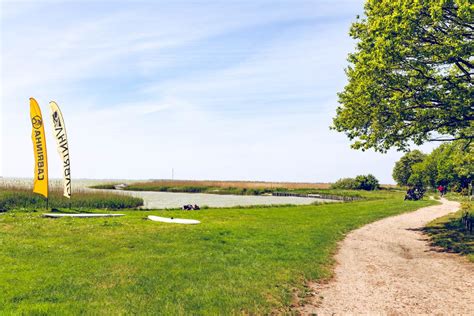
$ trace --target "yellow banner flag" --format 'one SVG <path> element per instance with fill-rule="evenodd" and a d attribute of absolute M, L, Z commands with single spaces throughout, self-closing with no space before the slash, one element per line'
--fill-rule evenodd
<path fill-rule="evenodd" d="M 32 126 L 32 136 L 33 148 L 35 159 L 34 187 L 33 192 L 40 194 L 47 198 L 48 196 L 48 169 L 47 154 L 45 134 L 44 129 L 42 116 L 40 108 L 37 102 L 34 98 L 30 98 L 30 115 Z"/>

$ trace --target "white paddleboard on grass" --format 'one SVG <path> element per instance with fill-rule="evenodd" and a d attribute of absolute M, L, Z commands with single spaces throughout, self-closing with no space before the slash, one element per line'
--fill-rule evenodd
<path fill-rule="evenodd" d="M 55 218 L 70 217 L 84 218 L 103 217 L 116 217 L 123 216 L 126 214 L 94 214 L 90 213 L 72 214 L 61 214 L 51 213 L 47 213 L 42 215 L 45 217 Z"/>
<path fill-rule="evenodd" d="M 199 224 L 200 222 L 201 221 L 191 219 L 187 219 L 171 218 L 162 217 L 150 215 L 148 218 L 149 219 L 153 221 L 168 223 L 188 224 Z"/>

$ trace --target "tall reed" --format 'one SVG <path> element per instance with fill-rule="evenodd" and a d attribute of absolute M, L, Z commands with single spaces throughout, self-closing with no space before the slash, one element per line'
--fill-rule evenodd
<path fill-rule="evenodd" d="M 143 199 L 129 195 L 103 191 L 95 191 L 84 189 L 74 189 L 71 200 L 66 198 L 62 195 L 62 189 L 59 187 L 54 187 L 50 189 L 48 204 L 50 208 L 88 208 L 111 209 L 135 208 L 143 205 Z M 27 188 L 23 186 L 15 186 L 13 183 L 8 185 L 0 185 L 0 210 L 8 210 L 21 208 L 28 209 L 46 209 L 46 198 L 32 192 L 31 188 Z"/>

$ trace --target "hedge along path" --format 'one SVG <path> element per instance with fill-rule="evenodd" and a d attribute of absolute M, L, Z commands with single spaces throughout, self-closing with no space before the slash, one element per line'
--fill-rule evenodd
<path fill-rule="evenodd" d="M 318 315 L 355 313 L 410 314 L 472 314 L 474 295 L 474 265 L 463 258 L 453 254 L 433 251 L 429 246 L 427 237 L 422 234 L 420 229 L 432 220 L 458 210 L 459 203 L 441 199 L 442 204 L 423 208 L 413 212 L 384 219 L 365 226 L 348 234 L 341 243 L 336 259 L 335 278 L 327 284 L 309 284 L 314 294 L 309 303 L 298 310 L 303 314 L 317 313 Z"/>

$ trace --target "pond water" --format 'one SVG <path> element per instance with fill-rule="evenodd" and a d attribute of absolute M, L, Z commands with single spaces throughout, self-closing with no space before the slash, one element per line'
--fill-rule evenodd
<path fill-rule="evenodd" d="M 337 201 L 317 198 L 295 197 L 267 196 L 224 195 L 196 193 L 147 192 L 134 191 L 106 190 L 121 194 L 126 194 L 143 198 L 144 202 L 144 208 L 151 209 L 179 208 L 187 204 L 196 204 L 200 206 L 219 207 L 247 206 L 258 205 L 282 205 L 286 204 L 299 205 L 307 205 L 316 202 L 339 202 Z M 115 183 L 122 182 L 131 183 L 136 181 L 126 180 L 102 180 L 81 179 L 73 181 L 73 195 L 75 190 L 94 190 L 87 187 L 99 184 L 115 182 Z M 8 186 L 11 185 L 28 187 L 32 187 L 32 180 L 23 178 L 0 178 L 0 186 L 4 185 Z M 61 187 L 61 179 L 50 179 L 50 188 Z"/>
<path fill-rule="evenodd" d="M 159 192 L 142 192 L 120 191 L 129 194 L 143 198 L 145 202 L 144 208 L 152 209 L 173 208 L 181 207 L 187 204 L 196 204 L 200 206 L 219 207 L 247 206 L 256 205 L 279 205 L 284 204 L 301 205 L 305 205 L 317 202 L 336 202 L 338 201 L 315 198 L 295 197 L 263 196 L 226 195 L 194 193 L 181 193 Z"/>

